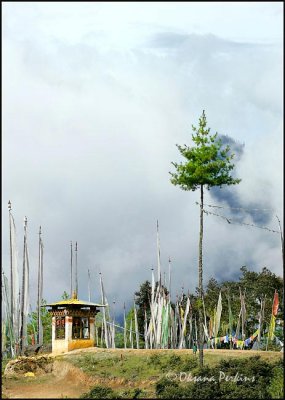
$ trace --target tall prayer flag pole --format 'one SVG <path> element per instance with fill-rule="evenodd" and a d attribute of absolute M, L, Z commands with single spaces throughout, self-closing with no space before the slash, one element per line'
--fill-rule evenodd
<path fill-rule="evenodd" d="M 159 228 L 158 219 L 157 222 L 157 265 L 158 277 L 159 287 L 161 287 L 161 268 L 160 251 L 160 247 L 159 232 Z"/>
<path fill-rule="evenodd" d="M 105 307 L 103 307 L 102 310 L 103 316 L 104 332 L 105 336 L 105 340 L 106 348 L 109 348 L 109 340 L 107 326 L 106 318 L 106 314 Z M 103 305 L 107 304 L 105 302 L 105 294 L 103 284 L 102 276 L 101 272 L 99 272 L 100 278 L 101 296 L 101 300 Z"/>
<path fill-rule="evenodd" d="M 41 310 L 42 295 L 43 285 L 43 248 L 41 236 L 41 225 L 39 228 L 39 250 L 38 271 L 38 289 L 37 310 L 37 326 L 38 330 L 37 333 L 37 344 L 42 344 L 42 329 L 41 314 L 40 310 Z"/>
<path fill-rule="evenodd" d="M 12 213 L 11 201 L 9 200 L 8 204 L 9 214 L 9 227 L 10 249 L 10 293 L 8 293 L 9 298 L 8 301 L 10 324 L 13 334 L 11 337 L 11 347 L 14 346 L 13 351 L 13 356 L 16 352 L 16 343 L 18 343 L 19 335 L 19 328 L 20 320 L 19 309 L 20 305 L 18 297 L 19 289 L 19 283 L 18 260 L 17 254 L 16 233 L 16 229 L 14 219 Z"/>
<path fill-rule="evenodd" d="M 73 294 L 73 254 L 72 241 L 70 242 L 71 250 L 71 266 L 70 283 L 70 298 L 72 298 Z"/>
<path fill-rule="evenodd" d="M 171 299 L 171 260 L 169 255 L 169 283 L 168 281 L 169 285 L 169 303 Z"/>
<path fill-rule="evenodd" d="M 20 348 L 22 354 L 27 342 L 27 326 L 28 304 L 29 306 L 28 297 L 28 293 L 29 287 L 28 289 L 29 279 L 29 264 L 27 248 L 27 217 L 25 217 L 24 222 L 24 238 L 23 261 L 23 269 L 22 288 L 21 321 L 21 330 L 20 339 L 21 337 Z"/>
<path fill-rule="evenodd" d="M 77 245 L 77 241 L 76 243 L 75 250 L 75 254 L 76 258 L 75 259 L 75 266 L 76 282 L 76 293 L 78 299 L 78 277 L 77 262 L 77 249 L 78 251 Z"/>
<path fill-rule="evenodd" d="M 14 301 L 13 284 L 14 283 L 13 274 L 13 265 L 12 246 L 12 229 L 11 222 L 12 218 L 11 211 L 11 203 L 10 199 L 8 203 L 9 215 L 9 219 L 10 245 L 10 297 L 11 295 L 10 304 L 10 313 L 12 321 L 12 325 L 13 323 L 14 308 L 13 310 Z M 15 296 L 17 295 L 16 293 Z"/>
<path fill-rule="evenodd" d="M 135 326 L 136 342 L 136 348 L 139 349 L 139 337 L 138 324 L 137 315 L 137 311 L 135 303 L 135 299 L 134 301 L 134 312 Z"/>
<path fill-rule="evenodd" d="M 258 340 L 259 348 L 260 350 L 261 339 L 262 327 L 264 316 L 265 303 L 266 299 L 266 295 L 265 294 L 264 299 L 261 299 L 261 305 L 259 319 L 259 327 Z"/>
<path fill-rule="evenodd" d="M 88 268 L 88 294 L 89 302 L 91 302 L 91 294 L 90 279 L 90 271 Z"/>
<path fill-rule="evenodd" d="M 127 343 L 126 330 L 126 314 L 125 305 L 125 301 L 124 304 L 124 346 L 125 350 L 127 347 Z"/>

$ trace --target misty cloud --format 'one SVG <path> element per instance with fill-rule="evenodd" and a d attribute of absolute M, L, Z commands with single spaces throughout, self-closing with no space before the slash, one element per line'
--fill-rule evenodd
<path fill-rule="evenodd" d="M 163 272 L 167 271 L 169 255 L 173 265 L 173 291 L 179 292 L 182 286 L 193 291 L 197 285 L 199 209 L 195 202 L 199 200 L 199 193 L 184 192 L 170 183 L 171 161 L 180 161 L 175 143 L 191 145 L 191 124 L 196 125 L 204 108 L 212 132 L 218 132 L 237 154 L 235 175 L 243 179 L 241 184 L 234 187 L 212 189 L 205 194 L 205 203 L 234 207 L 274 209 L 273 213 L 229 214 L 236 220 L 265 225 L 278 230 L 275 214 L 283 218 L 282 61 L 282 49 L 279 43 L 266 44 L 233 40 L 213 34 L 200 34 L 179 30 L 179 18 L 176 29 L 148 24 L 148 35 L 139 36 L 133 16 L 120 14 L 120 22 L 131 19 L 134 25 L 126 24 L 126 31 L 118 29 L 119 41 L 114 43 L 116 19 L 99 24 L 104 8 L 83 10 L 78 13 L 40 6 L 25 8 L 5 5 L 3 36 L 3 116 L 3 270 L 9 271 L 9 253 L 7 203 L 11 200 L 18 233 L 19 254 L 21 255 L 23 217 L 27 214 L 31 263 L 31 292 L 34 299 L 36 289 L 38 227 L 42 226 L 44 246 L 44 297 L 49 301 L 58 299 L 64 290 L 69 291 L 70 240 L 78 242 L 79 296 L 87 300 L 87 270 L 90 269 L 93 287 L 92 300 L 100 301 L 99 272 L 102 272 L 109 302 L 116 301 L 117 311 L 124 301 L 131 303 L 134 292 L 142 281 L 151 278 L 151 267 L 156 268 L 156 220 L 159 220 Z M 281 271 L 280 235 L 257 229 L 229 224 L 218 217 L 207 215 L 205 219 L 205 283 L 210 276 L 229 278 L 236 275 L 243 264 L 258 271 L 265 265 L 279 275 Z M 98 28 L 91 18 L 98 19 Z"/>
<path fill-rule="evenodd" d="M 187 50 L 189 53 L 197 55 L 203 53 L 203 51 L 212 52 L 231 52 L 246 48 L 254 48 L 257 46 L 249 43 L 242 43 L 226 40 L 218 37 L 212 34 L 201 35 L 193 34 L 188 35 L 170 32 L 164 32 L 162 33 L 157 33 L 149 40 L 148 45 L 155 48 L 177 48 L 177 50 L 181 50 L 181 46 L 183 45 L 183 50 Z"/>
<path fill-rule="evenodd" d="M 150 47 L 165 48 L 177 47 L 189 39 L 189 35 L 175 33 L 169 32 L 165 32 L 167 33 L 160 33 L 156 34 L 150 39 L 149 43 Z"/>

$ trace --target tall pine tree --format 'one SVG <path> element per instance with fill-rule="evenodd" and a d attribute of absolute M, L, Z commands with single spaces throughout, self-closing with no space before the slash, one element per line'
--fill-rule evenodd
<path fill-rule="evenodd" d="M 193 147 L 176 145 L 182 156 L 186 159 L 184 163 L 180 163 L 172 162 L 177 172 L 170 172 L 171 176 L 171 183 L 179 186 L 183 190 L 189 191 L 190 190 L 195 191 L 200 188 L 200 223 L 199 246 L 199 255 L 198 272 L 199 280 L 198 284 L 199 292 L 199 335 L 198 339 L 199 345 L 199 357 L 200 365 L 203 366 L 203 313 L 202 309 L 203 287 L 203 268 L 202 255 L 203 233 L 203 200 L 204 188 L 209 189 L 214 186 L 222 187 L 224 185 L 232 185 L 237 184 L 242 180 L 231 177 L 231 172 L 235 166 L 231 162 L 234 156 L 230 151 L 230 146 L 223 146 L 222 141 L 216 137 L 219 134 L 210 135 L 210 130 L 207 126 L 205 111 L 204 110 L 199 120 L 199 127 L 192 126 L 193 133 L 192 135 Z"/>

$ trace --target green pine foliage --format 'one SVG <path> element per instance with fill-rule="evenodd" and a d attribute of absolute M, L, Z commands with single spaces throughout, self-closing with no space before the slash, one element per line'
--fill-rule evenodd
<path fill-rule="evenodd" d="M 144 332 L 145 309 L 146 311 L 148 323 L 151 315 L 150 310 L 151 289 L 151 285 L 149 281 L 147 280 L 140 285 L 140 287 L 139 291 L 135 292 L 135 303 L 138 307 L 137 315 L 138 319 L 138 325 L 139 331 L 143 336 Z"/>
<path fill-rule="evenodd" d="M 210 128 L 207 128 L 207 123 L 205 111 L 203 111 L 202 115 L 199 119 L 199 127 L 192 126 L 193 133 L 192 138 L 194 145 L 192 148 L 186 145 L 176 145 L 180 153 L 186 160 L 184 164 L 173 162 L 172 163 L 176 169 L 176 173 L 170 172 L 172 184 L 180 186 L 184 190 L 190 190 L 194 191 L 202 185 L 209 189 L 214 186 L 230 185 L 237 184 L 242 180 L 234 178 L 230 174 L 235 165 L 230 161 L 234 158 L 234 154 L 231 154 L 229 145 L 223 147 L 222 140 L 217 138 L 218 134 L 210 135 Z"/>

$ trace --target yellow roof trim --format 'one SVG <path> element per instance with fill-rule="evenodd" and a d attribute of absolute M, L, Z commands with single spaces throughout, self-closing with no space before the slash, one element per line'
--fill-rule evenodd
<path fill-rule="evenodd" d="M 48 304 L 44 305 L 47 306 L 57 306 L 74 305 L 90 306 L 105 307 L 107 306 L 105 305 L 94 303 L 89 302 L 77 299 L 67 299 L 65 300 L 64 300 Z"/>

